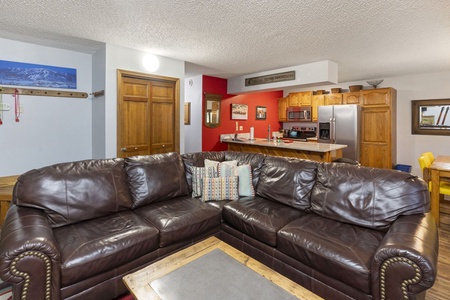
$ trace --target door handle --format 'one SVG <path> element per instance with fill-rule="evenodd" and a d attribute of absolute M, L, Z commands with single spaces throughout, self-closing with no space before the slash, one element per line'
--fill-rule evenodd
<path fill-rule="evenodd" d="M 121 148 L 121 152 L 126 152 L 127 150 L 127 148 Z"/>

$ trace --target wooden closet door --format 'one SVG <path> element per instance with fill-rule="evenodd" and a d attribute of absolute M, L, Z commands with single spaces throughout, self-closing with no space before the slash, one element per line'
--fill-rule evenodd
<path fill-rule="evenodd" d="M 176 116 L 175 109 L 175 87 L 174 83 L 153 81 L 150 86 L 151 88 L 151 141 L 151 154 L 172 152 L 175 151 L 175 127 L 176 123 L 175 116 Z"/>
<path fill-rule="evenodd" d="M 177 79 L 162 77 L 156 77 L 145 74 L 119 70 L 118 73 L 117 138 L 117 157 L 126 157 L 138 155 L 145 155 L 170 152 L 179 152 L 179 80 Z"/>
<path fill-rule="evenodd" d="M 118 147 L 117 156 L 121 158 L 138 155 L 145 155 L 150 154 L 150 113 L 150 85 L 148 80 L 134 78 L 122 77 L 119 83 L 118 104 L 118 137 L 117 135 Z"/>

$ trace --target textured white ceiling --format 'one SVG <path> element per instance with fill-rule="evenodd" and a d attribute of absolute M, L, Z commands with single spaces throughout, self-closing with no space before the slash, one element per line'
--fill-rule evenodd
<path fill-rule="evenodd" d="M 209 75 L 225 78 L 324 60 L 331 60 L 339 65 L 339 82 L 450 70 L 450 0 L 381 0 L 373 1 L 351 0 L 217 0 L 85 0 L 0 0 L 0 37 L 91 53 L 99 46 L 98 42 L 114 44 L 186 61 L 189 75 L 199 72 Z"/>

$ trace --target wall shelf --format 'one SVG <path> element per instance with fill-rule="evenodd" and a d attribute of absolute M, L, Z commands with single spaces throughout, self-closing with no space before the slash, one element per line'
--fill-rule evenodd
<path fill-rule="evenodd" d="M 59 91 L 51 90 L 38 89 L 20 88 L 10 88 L 0 87 L 0 94 L 15 94 L 16 89 L 19 95 L 43 96 L 59 97 L 80 98 L 87 98 L 89 94 L 82 92 Z"/>

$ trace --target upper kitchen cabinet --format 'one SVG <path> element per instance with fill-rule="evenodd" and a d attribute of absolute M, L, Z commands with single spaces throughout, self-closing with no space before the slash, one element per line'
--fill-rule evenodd
<path fill-rule="evenodd" d="M 312 122 L 317 122 L 318 118 L 318 106 L 320 106 L 324 105 L 325 101 L 325 95 L 313 95 L 312 98 L 311 106 L 312 106 L 311 110 Z"/>
<path fill-rule="evenodd" d="M 343 104 L 360 104 L 360 91 L 356 91 L 358 92 L 348 92 L 343 94 Z"/>
<path fill-rule="evenodd" d="M 325 97 L 325 105 L 336 105 L 343 104 L 343 95 L 340 93 L 336 93 L 332 94 L 326 94 Z"/>
<path fill-rule="evenodd" d="M 287 120 L 287 113 L 288 101 L 288 97 L 283 97 L 285 98 L 279 98 L 278 101 L 278 107 L 279 121 L 282 122 L 286 122 Z"/>
<path fill-rule="evenodd" d="M 360 163 L 365 166 L 392 169 L 396 162 L 396 90 L 391 88 L 360 90 L 360 103 L 362 104 L 361 123 L 361 150 Z"/>
<path fill-rule="evenodd" d="M 288 97 L 288 106 L 309 106 L 311 105 L 312 91 L 308 91 L 304 92 L 300 92 L 290 93 Z"/>

